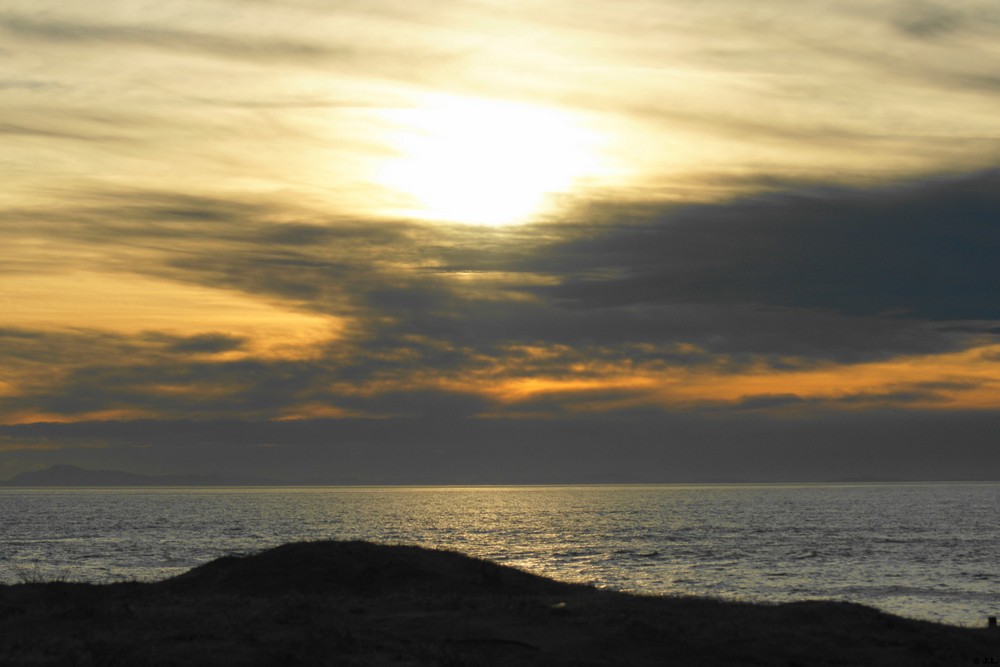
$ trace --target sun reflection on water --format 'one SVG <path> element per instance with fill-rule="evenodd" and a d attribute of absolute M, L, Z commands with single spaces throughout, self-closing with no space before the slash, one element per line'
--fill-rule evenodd
<path fill-rule="evenodd" d="M 309 539 L 360 539 L 449 549 L 560 579 L 649 594 L 696 595 L 769 602 L 822 598 L 856 601 L 898 614 L 958 624 L 977 624 L 988 614 L 995 614 L 995 538 L 998 523 L 997 484 L 911 484 L 885 485 L 777 485 L 513 487 L 359 487 L 293 488 L 0 490 L 0 499 L 9 510 L 0 547 L 0 581 L 12 580 L 11 567 L 41 562 L 48 573 L 86 581 L 162 578 L 229 553 L 246 553 L 291 541 Z"/>

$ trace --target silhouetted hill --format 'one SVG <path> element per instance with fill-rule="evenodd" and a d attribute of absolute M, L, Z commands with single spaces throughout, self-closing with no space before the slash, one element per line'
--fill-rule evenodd
<path fill-rule="evenodd" d="M 277 484 L 276 480 L 262 479 L 246 479 L 230 478 L 217 475 L 146 475 L 114 470 L 89 470 L 66 464 L 56 464 L 46 469 L 21 473 L 6 481 L 0 482 L 1 486 L 26 487 L 62 487 L 85 486 L 97 487 L 126 486 L 207 486 L 260 485 Z"/>
<path fill-rule="evenodd" d="M 391 593 L 403 588 L 408 591 L 425 590 L 435 593 L 463 593 L 480 588 L 511 594 L 575 591 L 578 587 L 529 574 L 520 570 L 473 558 L 454 552 L 399 545 L 389 546 L 360 541 L 287 543 L 249 557 L 230 556 L 217 559 L 170 580 L 164 585 L 171 589 L 186 589 L 239 591 L 250 594 L 270 594 L 300 591 L 322 592 L 329 595 Z"/>
<path fill-rule="evenodd" d="M 162 583 L 103 585 L 55 583 L 0 586 L 0 664 L 7 666 L 46 665 L 187 665 L 504 666 L 656 666 L 810 665 L 935 666 L 986 664 L 1000 657 L 1000 634 L 994 630 L 958 628 L 894 617 L 860 605 L 834 602 L 752 605 L 697 598 L 642 597 L 554 581 L 451 552 L 356 542 L 293 543 L 251 556 L 222 558 Z"/>

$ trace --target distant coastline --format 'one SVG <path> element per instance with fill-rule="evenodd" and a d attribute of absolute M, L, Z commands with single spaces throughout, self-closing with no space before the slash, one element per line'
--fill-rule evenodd
<path fill-rule="evenodd" d="M 47 468 L 19 473 L 7 480 L 0 480 L 0 488 L 117 487 L 302 487 L 325 486 L 508 486 L 555 485 L 649 485 L 672 484 L 684 485 L 799 484 L 875 484 L 938 483 L 986 483 L 998 481 L 993 479 L 913 479 L 894 477 L 858 477 L 810 480 L 773 480 L 722 478 L 681 480 L 664 480 L 611 474 L 561 478 L 493 480 L 486 479 L 458 480 L 432 478 L 390 479 L 361 479 L 353 477 L 336 477 L 292 480 L 263 477 L 228 476 L 216 473 L 203 475 L 191 474 L 154 475 L 115 470 L 94 470 L 68 464 L 56 464 Z"/>
<path fill-rule="evenodd" d="M 57 464 L 41 470 L 24 472 L 4 481 L 0 481 L 0 486 L 7 487 L 133 487 L 156 486 L 263 486 L 283 484 L 279 481 L 267 478 L 234 478 L 216 474 L 208 475 L 148 475 L 115 470 L 90 470 L 67 464 Z"/>

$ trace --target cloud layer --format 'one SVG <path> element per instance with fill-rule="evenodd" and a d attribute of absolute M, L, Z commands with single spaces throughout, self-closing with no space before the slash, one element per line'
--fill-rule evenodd
<path fill-rule="evenodd" d="M 6 255 L 0 269 L 0 446 L 8 473 L 56 460 L 179 472 L 213 469 L 379 480 L 496 481 L 615 478 L 684 479 L 1000 475 L 997 458 L 985 453 L 1000 402 L 1000 195 L 997 58 L 1000 15 L 990 1 L 797 3 L 541 2 L 501 10 L 486 3 L 365 1 L 330 5 L 306 0 L 176 2 L 139 12 L 129 1 L 101 0 L 100 9 L 36 0 L 10 3 L 0 14 L 1 238 Z M 592 169 L 535 216 L 506 228 L 436 221 L 380 176 L 387 162 L 407 158 L 401 137 L 430 132 L 404 119 L 432 112 L 442 97 L 477 101 L 467 108 L 536 108 L 601 137 Z M 470 173 L 498 156 L 462 154 Z M 524 166 L 542 160 L 540 144 L 521 148 Z"/>

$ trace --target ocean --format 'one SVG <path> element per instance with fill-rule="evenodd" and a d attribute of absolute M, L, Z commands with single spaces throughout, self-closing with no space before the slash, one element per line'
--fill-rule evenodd
<path fill-rule="evenodd" d="M 93 582 L 155 580 L 175 575 L 222 555 L 250 553 L 292 540 L 357 539 L 451 549 L 555 578 L 645 594 L 695 595 L 754 602 L 830 599 L 854 601 L 907 617 L 978 627 L 991 615 L 1000 615 L 1000 483 L 903 483 L 889 484 L 423 487 L 0 489 L 0 580 L 7 583 L 53 579 Z"/>

